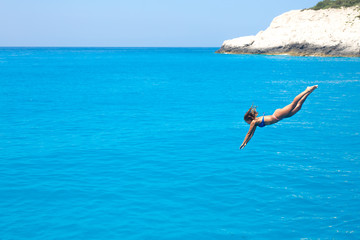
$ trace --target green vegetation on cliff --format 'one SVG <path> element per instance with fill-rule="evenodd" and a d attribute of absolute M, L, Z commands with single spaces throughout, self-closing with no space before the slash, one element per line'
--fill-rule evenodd
<path fill-rule="evenodd" d="M 320 2 L 315 6 L 310 9 L 316 10 L 332 8 L 350 7 L 357 5 L 360 5 L 360 0 L 324 0 Z"/>

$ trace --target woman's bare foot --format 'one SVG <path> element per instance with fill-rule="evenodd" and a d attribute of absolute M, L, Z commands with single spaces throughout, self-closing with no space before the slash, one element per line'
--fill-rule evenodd
<path fill-rule="evenodd" d="M 315 90 L 317 87 L 318 89 L 318 85 L 313 85 L 315 86 L 308 86 L 306 89 L 307 92 L 311 92 Z"/>

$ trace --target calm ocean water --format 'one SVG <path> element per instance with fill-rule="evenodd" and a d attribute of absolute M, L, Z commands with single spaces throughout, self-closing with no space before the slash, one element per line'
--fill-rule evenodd
<path fill-rule="evenodd" d="M 240 55 L 216 55 L 213 48 L 0 48 L 0 240 L 21 239 L 220 239 L 360 239 L 360 58 L 330 58 Z M 275 109 L 286 105 L 307 86 L 315 84 L 320 86 L 307 100 L 299 113 L 274 125 L 259 129 L 244 150 L 238 149 L 249 127 L 242 119 L 245 112 L 254 102 L 260 113 L 272 114 Z"/>

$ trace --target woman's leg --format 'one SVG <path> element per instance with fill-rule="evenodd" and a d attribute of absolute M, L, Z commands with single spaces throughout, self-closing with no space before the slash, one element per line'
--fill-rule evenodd
<path fill-rule="evenodd" d="M 309 87 L 307 87 L 305 91 L 296 96 L 291 104 L 288 105 L 281 109 L 277 109 L 274 113 L 276 117 L 280 119 L 289 117 L 293 115 L 298 111 L 300 110 L 299 108 L 296 112 L 295 109 L 298 105 L 298 104 L 301 100 L 302 102 L 300 106 L 301 109 L 301 106 L 306 99 L 308 95 L 318 87 L 316 84 L 315 86 Z M 295 112 L 292 114 L 293 109 Z"/>
<path fill-rule="evenodd" d="M 289 113 L 287 117 L 290 117 L 294 115 L 300 110 L 301 110 L 301 108 L 303 104 L 307 98 L 312 92 L 313 91 L 309 92 L 302 97 L 295 108 Z"/>

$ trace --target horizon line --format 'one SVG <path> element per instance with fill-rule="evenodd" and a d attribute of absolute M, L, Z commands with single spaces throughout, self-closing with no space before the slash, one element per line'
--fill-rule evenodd
<path fill-rule="evenodd" d="M 219 46 L 0 46 L 0 48 L 219 48 Z"/>

